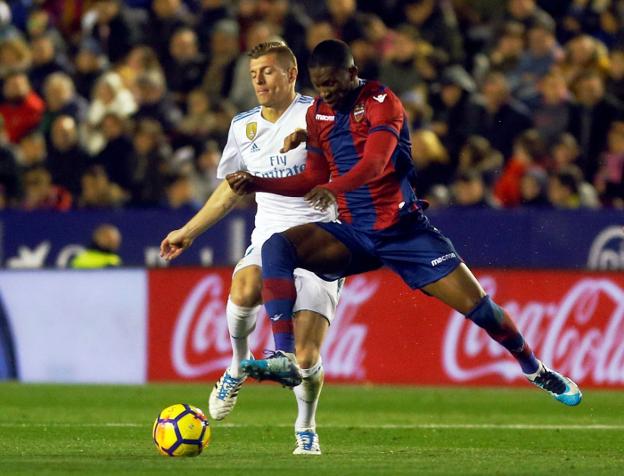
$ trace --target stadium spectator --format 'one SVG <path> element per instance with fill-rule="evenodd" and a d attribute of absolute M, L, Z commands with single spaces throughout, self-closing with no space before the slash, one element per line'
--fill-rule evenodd
<path fill-rule="evenodd" d="M 605 205 L 612 206 L 620 209 L 624 208 L 624 123 L 614 124 L 608 135 L 608 146 L 606 151 L 601 158 L 601 164 L 595 179 L 595 184 L 601 200 Z"/>
<path fill-rule="evenodd" d="M 223 20 L 215 25 L 211 39 L 211 47 L 209 63 L 203 79 L 203 87 L 214 101 L 230 96 L 235 68 L 239 52 L 239 26 L 234 20 Z"/>
<path fill-rule="evenodd" d="M 33 130 L 21 138 L 16 148 L 16 154 L 19 166 L 23 170 L 39 165 L 46 166 L 47 154 L 47 145 L 44 137 L 38 130 Z"/>
<path fill-rule="evenodd" d="M 5 80 L 12 73 L 19 71 L 26 71 L 30 68 L 32 61 L 32 54 L 28 44 L 23 39 L 21 36 L 10 36 L 0 40 L 0 79 Z"/>
<path fill-rule="evenodd" d="M 39 95 L 43 94 L 44 83 L 49 75 L 56 72 L 72 73 L 72 68 L 65 56 L 56 51 L 54 43 L 51 37 L 47 35 L 43 35 L 31 39 L 32 64 L 28 74 L 33 88 Z"/>
<path fill-rule="evenodd" d="M 481 88 L 481 96 L 471 103 L 468 116 L 469 133 L 485 137 L 492 145 L 496 149 L 500 151 L 505 159 L 510 157 L 514 140 L 516 136 L 532 126 L 528 108 L 511 97 L 508 83 L 504 75 L 498 72 L 492 72 L 487 75 Z"/>
<path fill-rule="evenodd" d="M 180 142 L 184 145 L 192 145 L 196 147 L 203 143 L 212 136 L 218 136 L 221 130 L 218 123 L 222 119 L 218 113 L 212 110 L 212 104 L 206 93 L 201 89 L 195 89 L 188 94 L 186 108 L 187 113 L 183 116 L 178 125 L 177 129 L 177 133 L 182 136 L 175 142 Z"/>
<path fill-rule="evenodd" d="M 554 64 L 561 59 L 563 53 L 556 41 L 553 22 L 548 23 L 536 22 L 529 27 L 527 34 L 527 48 L 521 55 L 514 75 L 518 78 L 518 83 L 514 88 L 514 96 L 521 99 L 533 96 L 536 92 L 535 84 L 539 81 L 549 72 Z"/>
<path fill-rule="evenodd" d="M 82 209 L 110 209 L 122 207 L 129 200 L 129 195 L 118 185 L 110 181 L 108 176 L 104 167 L 100 165 L 90 165 L 81 178 L 81 194 L 78 203 L 78 207 Z"/>
<path fill-rule="evenodd" d="M 606 85 L 606 90 L 608 94 L 621 100 L 624 100 L 624 49 L 615 49 L 610 52 L 609 68 Z"/>
<path fill-rule="evenodd" d="M 558 209 L 577 209 L 581 207 L 581 203 L 579 191 L 581 178 L 579 173 L 577 173 L 578 169 L 570 167 L 551 174 L 549 178 L 548 189 L 548 198 L 551 205 Z"/>
<path fill-rule="evenodd" d="M 217 169 L 221 156 L 221 151 L 217 142 L 213 140 L 207 140 L 194 162 L 194 166 L 191 172 L 191 178 L 193 190 L 193 200 L 198 203 L 205 203 L 212 193 L 217 187 L 221 181 L 217 177 Z"/>
<path fill-rule="evenodd" d="M 132 138 L 133 144 L 133 153 L 129 160 L 131 179 L 130 189 L 131 193 L 131 205 L 143 207 L 158 206 L 165 189 L 165 176 L 168 172 L 170 167 L 169 161 L 171 156 L 171 151 L 168 146 L 160 123 L 152 119 L 144 119 L 138 122 Z"/>
<path fill-rule="evenodd" d="M 522 176 L 520 182 L 520 204 L 524 207 L 546 207 L 549 203 L 547 193 L 548 175 L 543 169 L 534 167 L 527 170 Z"/>
<path fill-rule="evenodd" d="M 165 81 L 163 76 L 155 72 L 146 73 L 137 78 L 135 94 L 138 104 L 138 109 L 132 118 L 136 120 L 150 118 L 159 121 L 166 133 L 172 133 L 182 116 L 180 110 L 169 95 L 167 90 Z"/>
<path fill-rule="evenodd" d="M 42 8 L 35 8 L 29 12 L 26 27 L 26 31 L 27 37 L 31 40 L 43 36 L 49 37 L 52 41 L 54 50 L 63 54 L 67 54 L 67 45 L 60 32 L 56 27 L 53 20 L 48 12 Z"/>
<path fill-rule="evenodd" d="M 418 40 L 418 34 L 416 30 L 408 26 L 404 26 L 397 30 L 386 56 L 380 65 L 379 80 L 400 95 L 410 91 L 420 90 L 421 98 L 425 95 L 423 78 L 416 67 L 416 62 L 426 45 Z"/>
<path fill-rule="evenodd" d="M 86 149 L 93 155 L 99 153 L 105 145 L 105 139 L 100 128 L 100 124 L 105 115 L 111 113 L 115 114 L 121 117 L 128 117 L 138 110 L 133 94 L 123 84 L 120 76 L 116 73 L 112 72 L 108 72 L 99 78 L 94 87 L 90 105 L 87 114 L 87 121 L 84 128 L 84 141 Z"/>
<path fill-rule="evenodd" d="M 48 149 L 47 164 L 48 168 L 51 173 L 53 182 L 58 185 L 60 185 L 71 192 L 73 196 L 77 198 L 80 194 L 81 188 L 81 178 L 90 162 L 90 157 L 81 147 L 79 142 L 77 121 L 71 116 L 67 115 L 61 115 L 54 119 L 51 125 L 50 144 Z"/>
<path fill-rule="evenodd" d="M 53 184 L 50 172 L 44 166 L 36 166 L 25 171 L 24 175 L 23 196 L 21 207 L 25 211 L 40 210 L 67 211 L 72 208 L 72 198 L 71 193 L 62 187 Z"/>
<path fill-rule="evenodd" d="M 520 184 L 522 178 L 526 172 L 534 168 L 542 169 L 547 160 L 547 149 L 537 130 L 531 129 L 526 131 L 514 141 L 513 154 L 507 163 L 501 176 L 496 183 L 494 189 L 495 198 L 505 207 L 514 207 L 519 205 L 521 201 Z"/>
<path fill-rule="evenodd" d="M 205 58 L 198 48 L 197 37 L 194 31 L 190 28 L 181 28 L 172 35 L 169 46 L 169 54 L 167 59 L 164 64 L 164 68 L 168 89 L 172 98 L 179 106 L 183 106 L 186 99 L 187 92 L 197 87 L 201 84 L 205 68 L 207 63 Z"/>
<path fill-rule="evenodd" d="M 218 22 L 225 19 L 233 19 L 231 6 L 229 1 L 223 0 L 201 0 L 200 5 L 201 9 L 196 29 L 199 47 L 204 54 L 208 54 L 210 51 L 209 47 L 213 29 Z"/>
<path fill-rule="evenodd" d="M 145 74 L 152 74 L 164 76 L 162 65 L 153 49 L 144 45 L 139 45 L 132 48 L 122 62 L 115 70 L 120 76 L 125 86 L 133 90 L 136 88 L 137 79 Z"/>
<path fill-rule="evenodd" d="M 536 0 L 507 0 L 507 7 L 502 21 L 512 21 L 520 23 L 527 29 L 534 25 L 536 23 L 552 23 L 554 22 L 551 16 L 537 4 Z"/>
<path fill-rule="evenodd" d="M 579 162 L 580 150 L 578 143 L 574 136 L 569 133 L 560 134 L 550 149 L 550 160 L 546 167 L 550 171 L 556 171 L 561 170 L 570 165 L 578 165 Z"/>
<path fill-rule="evenodd" d="M 95 158 L 95 162 L 104 166 L 111 181 L 117 184 L 126 191 L 130 190 L 132 183 L 132 164 L 131 159 L 133 152 L 133 148 L 132 141 L 128 134 L 128 125 L 126 119 L 114 113 L 107 113 L 103 118 L 100 125 L 106 144 L 102 150 Z"/>
<path fill-rule="evenodd" d="M 79 95 L 85 98 L 90 98 L 95 84 L 97 80 L 104 72 L 107 66 L 107 59 L 98 43 L 92 39 L 85 39 L 80 44 L 77 52 L 74 58 L 74 72 L 73 76 L 76 89 Z"/>
<path fill-rule="evenodd" d="M 564 45 L 565 53 L 564 60 L 558 65 L 561 71 L 569 85 L 573 86 L 581 75 L 591 71 L 594 71 L 605 77 L 608 70 L 608 53 L 604 44 L 589 35 L 584 34 L 574 37 Z"/>
<path fill-rule="evenodd" d="M 22 72 L 14 72 L 7 75 L 4 80 L 3 87 L 3 98 L 0 104 L 0 114 L 4 119 L 5 129 L 10 142 L 17 143 L 25 135 L 40 124 L 45 108 L 45 104 L 41 98 L 36 92 L 32 90 L 30 83 L 26 74 Z"/>
<path fill-rule="evenodd" d="M 46 78 L 43 89 L 46 106 L 46 111 L 42 119 L 39 129 L 47 135 L 50 129 L 51 123 L 58 117 L 62 115 L 70 116 L 78 122 L 82 122 L 87 115 L 88 107 L 87 101 L 76 93 L 74 84 L 70 76 L 65 73 L 59 71 L 51 74 Z"/>
<path fill-rule="evenodd" d="M 0 115 L 0 179 L 1 209 L 16 205 L 20 195 L 20 173 L 15 152 L 13 148 L 8 142 L 4 128 L 4 120 Z"/>
<path fill-rule="evenodd" d="M 447 2 L 439 2 L 435 0 L 400 0 L 405 23 L 418 30 L 420 38 L 432 45 L 448 58 L 451 63 L 462 63 L 464 59 L 463 41 L 457 23 L 454 12 Z"/>
<path fill-rule="evenodd" d="M 512 89 L 516 87 L 519 82 L 517 71 L 520 61 L 522 55 L 525 50 L 525 29 L 522 24 L 515 22 L 510 22 L 503 25 L 493 41 L 492 46 L 490 50 L 485 49 L 476 54 L 474 60 L 473 76 L 478 84 L 482 83 L 486 75 L 491 71 L 498 71 L 504 73 L 506 78 Z"/>
<path fill-rule="evenodd" d="M 162 205 L 168 209 L 189 212 L 195 212 L 200 209 L 202 204 L 195 201 L 193 190 L 192 182 L 189 174 L 181 173 L 173 173 L 165 177 L 165 199 Z"/>
<path fill-rule="evenodd" d="M 412 146 L 412 159 L 416 172 L 416 176 L 414 180 L 415 187 L 419 195 L 425 197 L 432 186 L 437 184 L 448 185 L 450 181 L 452 173 L 452 168 L 448 154 L 442 143 L 436 134 L 430 130 L 417 130 L 411 134 Z"/>
<path fill-rule="evenodd" d="M 309 72 L 307 67 L 301 67 L 306 65 L 311 52 L 316 45 L 322 41 L 329 39 L 336 38 L 337 35 L 331 22 L 326 21 L 317 21 L 311 24 L 306 31 L 305 40 L 305 49 L 301 56 L 297 58 L 299 66 L 299 71 L 298 82 L 302 94 L 307 94 L 314 95 L 314 89 L 309 77 Z"/>
<path fill-rule="evenodd" d="M 92 235 L 91 241 L 88 246 L 71 260 L 69 266 L 74 269 L 97 269 L 121 266 L 122 261 L 118 253 L 119 248 L 121 247 L 122 237 L 118 228 L 111 224 L 102 224 L 97 226 Z"/>
<path fill-rule="evenodd" d="M 159 56 L 160 61 L 164 64 L 170 59 L 169 52 L 169 47 L 172 38 L 176 31 L 183 28 L 192 28 L 194 24 L 192 15 L 182 0 L 153 0 L 150 12 L 146 38 L 148 43 Z"/>
<path fill-rule="evenodd" d="M 259 18 L 269 24 L 274 33 L 285 41 L 298 58 L 305 48 L 305 32 L 311 20 L 297 4 L 288 0 L 257 0 L 256 13 Z M 246 45 L 248 50 L 258 43 Z"/>
<path fill-rule="evenodd" d="M 492 208 L 495 206 L 483 176 L 479 171 L 475 170 L 461 172 L 453 181 L 451 187 L 453 193 L 453 197 L 451 201 L 452 206 L 467 209 Z"/>
<path fill-rule="evenodd" d="M 474 170 L 478 171 L 482 174 L 485 181 L 488 186 L 492 186 L 497 179 L 501 172 L 503 167 L 503 158 L 501 153 L 493 148 L 486 138 L 474 135 L 468 138 L 461 148 L 459 155 L 459 160 L 457 170 L 458 174 Z"/>
<path fill-rule="evenodd" d="M 95 21 L 91 33 L 94 39 L 98 41 L 111 63 L 115 64 L 123 59 L 131 48 L 131 47 L 141 42 L 144 36 L 145 16 L 139 10 L 132 10 L 124 5 L 123 0 L 95 0 L 93 4 L 93 11 L 95 15 Z M 162 33 L 157 33 L 156 38 L 163 38 Z"/>
<path fill-rule="evenodd" d="M 433 92 L 429 101 L 432 112 L 431 128 L 445 144 L 453 164 L 457 164 L 460 149 L 468 137 L 467 118 L 470 96 L 475 89 L 475 85 L 471 77 L 461 66 L 456 65 L 448 68 L 442 73 L 438 87 Z"/>
<path fill-rule="evenodd" d="M 326 14 L 321 17 L 320 20 L 328 22 L 331 26 L 336 36 L 344 41 L 349 42 L 364 36 L 362 13 L 358 12 L 356 0 L 326 0 Z"/>
<path fill-rule="evenodd" d="M 603 77 L 597 72 L 590 70 L 581 74 L 575 83 L 573 88 L 577 101 L 571 109 L 568 131 L 578 139 L 581 151 L 581 155 L 579 164 L 587 180 L 592 181 L 597 170 L 600 155 L 606 148 L 608 132 L 612 123 L 616 120 L 621 119 L 624 111 L 624 107 L 620 101 L 606 94 Z"/>
<path fill-rule="evenodd" d="M 544 76 L 537 85 L 539 94 L 533 98 L 527 99 L 527 103 L 531 112 L 532 121 L 534 126 L 539 132 L 542 138 L 547 144 L 551 145 L 563 132 L 567 130 L 572 106 L 572 97 L 564 78 L 558 71 L 554 70 Z"/>

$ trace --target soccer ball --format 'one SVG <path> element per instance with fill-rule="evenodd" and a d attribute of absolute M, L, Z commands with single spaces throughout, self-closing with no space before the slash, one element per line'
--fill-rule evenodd
<path fill-rule="evenodd" d="M 198 456 L 209 443 L 211 438 L 211 430 L 208 420 L 202 410 L 188 404 L 175 404 L 162 410 L 155 421 L 153 427 L 153 441 L 161 454 L 167 456 Z"/>

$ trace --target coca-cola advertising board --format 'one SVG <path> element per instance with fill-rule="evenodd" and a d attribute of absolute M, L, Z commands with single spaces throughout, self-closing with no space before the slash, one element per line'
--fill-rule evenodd
<path fill-rule="evenodd" d="M 348 278 L 342 294 L 337 313 L 322 350 L 327 380 L 357 383 L 509 385 L 526 385 L 516 362 L 482 330 L 438 301 L 419 292 L 411 291 L 397 276 L 385 270 Z M 604 387 L 624 387 L 624 278 L 621 274 L 554 271 L 486 271 L 476 273 L 486 291 L 513 316 L 519 328 L 542 360 L 585 386 Z M 225 315 L 225 305 L 229 288 L 231 269 L 149 270 L 148 380 L 192 380 L 211 381 L 217 378 L 230 361 L 230 346 Z M 269 322 L 262 311 L 251 339 L 252 352 L 261 357 L 264 350 L 273 348 Z"/>

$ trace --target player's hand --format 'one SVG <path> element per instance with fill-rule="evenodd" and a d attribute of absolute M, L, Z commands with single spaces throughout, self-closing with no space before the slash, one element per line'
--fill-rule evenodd
<path fill-rule="evenodd" d="M 304 129 L 296 129 L 294 132 L 285 137 L 282 149 L 280 149 L 280 153 L 285 153 L 296 148 L 302 143 L 307 141 L 307 131 Z"/>
<path fill-rule="evenodd" d="M 177 257 L 185 250 L 191 246 L 193 240 L 189 238 L 183 229 L 178 229 L 169 233 L 165 239 L 161 242 L 160 249 L 160 256 L 166 260 L 171 261 Z"/>
<path fill-rule="evenodd" d="M 313 208 L 317 210 L 324 211 L 331 206 L 336 203 L 336 198 L 332 192 L 325 188 L 317 186 L 305 195 L 304 198 Z"/>
<path fill-rule="evenodd" d="M 226 179 L 231 189 L 238 195 L 245 195 L 251 193 L 255 191 L 254 184 L 254 176 L 247 172 L 243 171 L 237 171 L 226 176 Z"/>

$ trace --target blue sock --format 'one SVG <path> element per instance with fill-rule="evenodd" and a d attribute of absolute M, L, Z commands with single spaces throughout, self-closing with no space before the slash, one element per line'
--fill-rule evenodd
<path fill-rule="evenodd" d="M 293 274 L 297 261 L 296 250 L 290 241 L 281 234 L 273 234 L 264 244 L 262 248 L 262 267 L 263 285 L 262 296 L 268 316 L 271 321 L 276 350 L 293 353 L 295 352 L 295 345 L 293 323 L 293 309 L 296 298 L 296 291 Z"/>
<path fill-rule="evenodd" d="M 509 316 L 504 309 L 498 306 L 487 294 L 473 310 L 469 312 L 466 316 L 483 329 L 495 340 L 508 350 L 521 366 L 523 373 L 528 374 L 534 373 L 539 369 L 539 364 L 529 345 L 524 339 Z"/>

